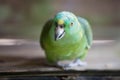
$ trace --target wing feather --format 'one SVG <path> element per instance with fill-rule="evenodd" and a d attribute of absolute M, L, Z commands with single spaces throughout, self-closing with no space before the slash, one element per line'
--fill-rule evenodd
<path fill-rule="evenodd" d="M 91 27 L 87 20 L 83 18 L 79 17 L 78 16 L 78 21 L 79 21 L 81 25 L 84 30 L 87 41 L 88 45 L 87 46 L 89 49 L 92 44 L 93 36 Z"/>
<path fill-rule="evenodd" d="M 51 19 L 47 21 L 43 27 L 40 37 L 40 44 L 43 49 L 44 49 L 44 47 L 43 42 L 46 35 L 48 34 L 49 30 L 51 27 L 53 20 Z"/>

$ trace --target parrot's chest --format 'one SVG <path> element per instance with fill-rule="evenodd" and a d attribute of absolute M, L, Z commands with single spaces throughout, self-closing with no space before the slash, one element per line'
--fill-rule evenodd
<path fill-rule="evenodd" d="M 58 53 L 63 54 L 61 53 L 66 54 L 74 53 L 80 51 L 80 49 L 83 49 L 81 48 L 85 46 L 82 45 L 85 45 L 84 38 L 84 37 L 80 39 L 64 39 L 56 41 L 48 40 L 47 38 L 47 41 L 45 43 L 45 51 L 47 51 L 49 53 L 56 54 Z"/>
<path fill-rule="evenodd" d="M 80 39 L 76 39 L 72 40 L 73 39 L 66 40 L 66 39 L 55 41 L 49 40 L 47 37 L 45 41 L 44 39 L 44 49 L 48 60 L 53 61 L 61 60 L 68 59 L 72 59 L 76 58 L 82 54 L 80 53 L 84 50 L 86 43 L 85 38 L 84 37 Z"/>

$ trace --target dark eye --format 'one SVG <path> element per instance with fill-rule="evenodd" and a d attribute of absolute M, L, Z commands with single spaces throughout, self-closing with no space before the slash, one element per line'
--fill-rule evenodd
<path fill-rule="evenodd" d="M 60 28 L 63 28 L 65 26 L 61 25 L 60 24 Z"/>
<path fill-rule="evenodd" d="M 73 22 L 72 21 L 70 25 L 73 26 Z"/>

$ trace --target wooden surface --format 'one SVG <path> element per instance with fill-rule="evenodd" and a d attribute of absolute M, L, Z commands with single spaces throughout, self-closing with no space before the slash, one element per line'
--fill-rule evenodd
<path fill-rule="evenodd" d="M 58 75 L 64 74 L 64 75 L 69 73 L 70 74 L 75 73 L 74 71 L 67 71 L 65 72 L 59 68 L 54 66 L 51 66 L 47 65 L 45 58 L 44 52 L 43 51 L 40 47 L 38 42 L 28 40 L 16 39 L 0 39 L 0 76 L 9 76 L 13 74 L 19 76 L 17 75 L 25 74 L 29 75 L 34 73 L 35 75 L 35 72 L 37 76 L 39 74 L 44 75 L 48 75 L 52 74 L 54 75 L 58 73 Z M 115 75 L 119 72 L 120 68 L 120 56 L 118 50 L 117 52 L 119 46 L 115 40 L 95 40 L 92 47 L 89 51 L 88 55 L 85 60 L 89 64 L 85 67 L 80 67 L 76 69 L 82 71 L 80 72 L 76 71 L 76 74 L 79 73 L 79 74 L 84 73 L 88 74 L 88 71 L 93 73 L 94 74 L 98 73 L 98 75 L 102 75 L 96 71 L 103 72 L 106 74 L 111 75 L 112 72 L 114 76 Z M 105 72 L 106 71 L 108 72 Z M 30 73 L 31 72 L 33 73 Z"/>

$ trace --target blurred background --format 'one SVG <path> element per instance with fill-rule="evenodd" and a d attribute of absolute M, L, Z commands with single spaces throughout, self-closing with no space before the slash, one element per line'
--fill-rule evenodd
<path fill-rule="evenodd" d="M 104 69 L 109 69 L 113 70 L 115 69 L 120 70 L 120 42 L 120 0 L 0 0 L 0 71 L 7 71 L 5 70 L 11 71 L 15 71 L 15 69 L 20 69 L 22 70 L 31 68 L 32 69 L 38 69 L 38 71 L 41 65 L 47 71 L 46 66 L 43 66 L 44 62 L 40 57 L 45 55 L 43 53 L 43 50 L 40 49 L 39 42 L 40 34 L 43 27 L 43 26 L 48 19 L 54 17 L 55 14 L 61 11 L 69 11 L 74 13 L 75 15 L 80 16 L 86 18 L 89 22 L 92 28 L 93 32 L 93 36 L 94 40 L 92 48 L 90 50 L 88 55 L 86 59 L 89 65 L 84 69 L 97 69 L 99 70 Z M 16 67 L 11 67 L 11 66 L 15 66 Z M 52 69 L 50 70 L 54 70 L 56 69 Z M 32 59 L 35 58 L 35 60 Z"/>
<path fill-rule="evenodd" d="M 86 18 L 90 23 L 92 27 L 94 36 L 94 39 L 118 39 L 120 34 L 120 0 L 0 0 L 0 38 L 17 38 L 28 39 L 38 41 L 40 36 L 41 30 L 46 21 L 50 18 L 54 17 L 54 16 L 57 12 L 64 11 L 70 11 L 79 16 Z"/>

